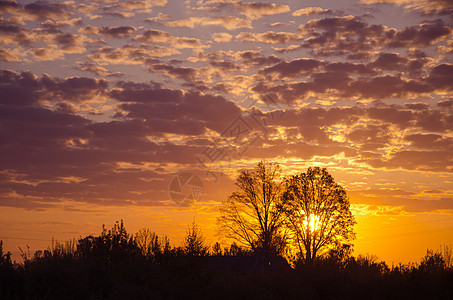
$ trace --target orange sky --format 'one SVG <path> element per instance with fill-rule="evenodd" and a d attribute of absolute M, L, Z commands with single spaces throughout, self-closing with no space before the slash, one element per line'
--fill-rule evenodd
<path fill-rule="evenodd" d="M 32 250 L 45 249 L 51 244 L 52 237 L 60 241 L 82 237 L 90 234 L 97 235 L 101 232 L 101 224 L 112 226 L 116 220 L 123 219 L 130 234 L 134 233 L 141 228 L 147 227 L 159 234 L 168 234 L 173 245 L 179 246 L 187 228 L 194 219 L 201 227 L 207 242 L 211 245 L 220 239 L 223 246 L 229 242 L 218 235 L 215 224 L 218 215 L 217 208 L 221 200 L 234 189 L 231 182 L 222 190 L 222 182 L 213 183 L 205 180 L 205 191 L 201 200 L 191 207 L 178 207 L 168 199 L 165 207 L 113 206 L 85 205 L 78 210 L 69 211 L 63 208 L 39 211 L 4 207 L 1 212 L 2 221 L 1 236 L 4 241 L 6 249 L 12 251 L 15 257 L 20 260 L 18 246 L 25 250 L 28 243 Z M 362 198 L 357 198 L 351 193 L 352 209 L 356 218 L 357 224 L 355 228 L 357 235 L 354 254 L 374 254 L 389 264 L 401 262 L 405 263 L 418 261 L 426 252 L 427 248 L 438 249 L 443 245 L 453 244 L 453 217 L 448 211 L 428 213 L 422 211 L 416 212 L 406 211 L 400 207 L 387 205 L 383 206 L 371 204 L 360 204 Z M 67 203 L 67 207 L 75 203 Z M 336 180 L 342 180 L 337 175 Z M 224 192 L 224 197 L 220 196 Z"/>
<path fill-rule="evenodd" d="M 453 5 L 448 1 L 388 0 L 261 1 L 226 0 L 66 1 L 42 2 L 9 0 L 0 4 L 0 236 L 6 249 L 18 256 L 18 248 L 45 249 L 54 237 L 59 240 L 100 233 L 102 224 L 111 225 L 117 220 L 124 219 L 126 227 L 132 233 L 144 227 L 169 236 L 174 245 L 179 245 L 188 225 L 195 219 L 211 244 L 218 239 L 214 234 L 219 203 L 234 190 L 234 179 L 240 169 L 251 169 L 262 159 L 280 163 L 286 175 L 304 171 L 310 166 L 324 166 L 348 192 L 357 221 L 355 254 L 374 254 L 390 263 L 419 261 L 427 249 L 453 243 L 453 18 Z M 203 186 L 202 197 L 193 205 L 179 206 L 171 182 L 181 173 L 197 174 Z M 179 196 L 192 192 L 187 185 Z"/>

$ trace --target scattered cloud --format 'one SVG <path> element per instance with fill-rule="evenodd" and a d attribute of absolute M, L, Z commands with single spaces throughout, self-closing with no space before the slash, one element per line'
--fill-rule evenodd
<path fill-rule="evenodd" d="M 298 32 L 294 33 L 290 32 L 280 32 L 268 31 L 263 33 L 240 32 L 235 38 L 243 42 L 254 42 L 269 43 L 273 44 L 293 42 L 298 41 L 302 39 L 302 35 Z"/>
<path fill-rule="evenodd" d="M 126 38 L 133 34 L 137 31 L 135 27 L 131 26 L 126 26 L 106 27 L 101 27 L 87 26 L 83 28 L 78 31 L 85 34 L 99 35 L 103 35 L 110 38 Z"/>
<path fill-rule="evenodd" d="M 10 62 L 17 61 L 15 62 L 20 61 L 19 55 L 18 55 L 17 51 L 12 50 L 8 49 L 0 49 L 0 61 L 12 61 Z"/>
<path fill-rule="evenodd" d="M 273 3 L 259 2 L 244 2 L 240 0 L 229 0 L 225 1 L 215 0 L 204 1 L 204 3 L 201 1 L 197 2 L 201 5 L 196 9 L 211 12 L 235 11 L 239 13 L 252 20 L 256 20 L 268 15 L 276 15 L 291 11 L 288 5 L 282 5 Z"/>
<path fill-rule="evenodd" d="M 221 26 L 228 30 L 234 30 L 240 28 L 251 28 L 251 22 L 248 20 L 232 16 L 223 16 L 219 17 L 191 17 L 187 19 L 183 19 L 167 22 L 163 24 L 168 27 L 186 27 L 193 28 L 196 26 L 207 26 L 214 25 Z"/>
<path fill-rule="evenodd" d="M 111 77 L 119 77 L 123 76 L 123 74 L 119 72 L 112 72 L 101 66 L 90 62 L 78 62 L 77 64 L 77 68 L 83 71 L 89 72 L 95 74 L 96 76 Z"/>
<path fill-rule="evenodd" d="M 311 73 L 320 67 L 323 63 L 320 61 L 312 59 L 299 59 L 289 62 L 282 62 L 271 67 L 266 68 L 262 70 L 262 74 L 270 74 L 274 73 L 277 74 L 279 79 L 294 78 L 299 76 L 305 74 Z"/>
<path fill-rule="evenodd" d="M 176 37 L 172 35 L 167 32 L 159 30 L 147 30 L 142 34 L 136 35 L 132 40 L 149 43 L 159 43 L 168 44 L 176 48 L 202 48 L 203 46 L 200 40 L 195 38 L 181 37 Z"/>
<path fill-rule="evenodd" d="M 313 51 L 314 55 L 327 56 L 350 54 L 354 53 L 358 54 L 388 48 L 403 48 L 424 47 L 433 45 L 441 41 L 451 37 L 451 28 L 440 20 L 424 22 L 416 26 L 406 27 L 402 29 L 398 30 L 380 25 L 369 25 L 359 17 L 352 16 L 338 17 L 316 19 L 311 20 L 300 26 L 300 30 L 304 33 L 305 38 L 302 47 L 314 49 Z"/>
<path fill-rule="evenodd" d="M 434 0 L 430 1 L 416 0 L 360 0 L 361 3 L 369 5 L 380 4 L 394 4 L 403 6 L 406 10 L 412 10 L 420 12 L 425 15 L 450 15 L 453 11 L 453 3 L 448 0 Z"/>
<path fill-rule="evenodd" d="M 300 9 L 293 12 L 292 15 L 295 16 L 309 16 L 316 15 L 329 14 L 333 12 L 329 9 L 324 9 L 320 7 L 306 7 L 301 9 Z"/>
<path fill-rule="evenodd" d="M 236 1 L 233 7 L 242 14 L 250 19 L 255 20 L 260 18 L 266 15 L 274 15 L 283 13 L 291 11 L 288 5 L 279 5 L 274 3 L 254 2 L 246 2 Z"/>
<path fill-rule="evenodd" d="M 228 42 L 232 39 L 232 35 L 231 35 L 227 33 L 214 33 L 212 36 L 213 40 L 216 42 L 220 43 L 224 42 Z"/>
<path fill-rule="evenodd" d="M 141 64 L 149 64 L 158 62 L 156 58 L 169 56 L 180 53 L 178 50 L 164 46 L 150 46 L 143 44 L 137 47 L 129 44 L 120 48 L 116 48 L 108 46 L 96 50 L 91 54 L 87 55 L 87 58 L 92 61 L 102 64 L 130 64 L 134 65 Z"/>

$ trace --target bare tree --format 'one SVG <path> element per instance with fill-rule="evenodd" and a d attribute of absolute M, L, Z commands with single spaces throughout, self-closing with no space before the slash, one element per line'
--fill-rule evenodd
<path fill-rule="evenodd" d="M 141 250 L 143 255 L 147 256 L 150 258 L 155 259 L 161 255 L 170 251 L 170 246 L 168 238 L 166 235 L 160 237 L 154 232 L 147 228 L 141 228 L 135 235 L 135 242 Z"/>
<path fill-rule="evenodd" d="M 157 235 L 149 229 L 145 228 L 141 228 L 135 235 L 135 241 L 137 245 L 141 250 L 143 255 L 150 255 L 152 252 L 153 247 L 157 239 Z"/>
<path fill-rule="evenodd" d="M 305 262 L 310 263 L 321 254 L 329 250 L 343 249 L 352 247 L 351 243 L 355 236 L 353 229 L 354 224 L 356 223 L 350 209 L 350 204 L 344 188 L 335 182 L 331 175 L 323 168 L 316 167 L 310 168 L 304 173 L 293 176 L 287 180 L 285 196 L 288 220 L 288 225 L 291 231 L 294 242 L 298 249 L 300 256 Z"/>
<path fill-rule="evenodd" d="M 251 171 L 242 171 L 237 178 L 236 184 L 238 191 L 232 193 L 222 204 L 220 209 L 221 215 L 218 220 L 220 232 L 224 235 L 234 239 L 243 245 L 254 251 L 262 250 L 266 255 L 273 254 L 279 254 L 283 252 L 285 246 L 284 223 L 285 215 L 281 196 L 284 191 L 284 185 L 282 184 L 279 165 L 262 161 Z"/>

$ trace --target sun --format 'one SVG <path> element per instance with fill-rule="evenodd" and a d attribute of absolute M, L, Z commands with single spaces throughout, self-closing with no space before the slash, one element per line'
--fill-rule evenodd
<path fill-rule="evenodd" d="M 320 219 L 317 215 L 313 214 L 309 214 L 311 215 L 306 216 L 303 221 L 303 227 L 308 229 L 310 232 L 314 232 L 318 230 L 320 225 Z"/>

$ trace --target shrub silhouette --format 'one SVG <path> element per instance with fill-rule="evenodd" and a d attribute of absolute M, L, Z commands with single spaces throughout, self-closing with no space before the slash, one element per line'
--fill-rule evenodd
<path fill-rule="evenodd" d="M 145 229 L 134 235 L 128 233 L 122 222 L 117 222 L 110 230 L 103 229 L 99 236 L 89 236 L 64 243 L 55 242 L 53 246 L 43 251 L 36 251 L 33 255 L 25 254 L 23 263 L 12 262 L 10 253 L 3 250 L 3 244 L 0 240 L 0 299 L 179 299 L 183 298 L 216 299 L 246 298 L 253 299 L 443 299 L 453 298 L 453 270 L 445 261 L 445 252 L 429 250 L 419 264 L 400 265 L 389 268 L 385 263 L 370 255 L 356 257 L 339 252 L 331 251 L 321 256 L 310 265 L 299 263 L 293 268 L 268 268 L 264 271 L 256 264 L 260 255 L 233 243 L 220 252 L 221 246 L 218 242 L 211 254 L 196 249 L 207 249 L 198 227 L 193 223 L 188 232 L 190 247 L 174 247 L 148 229 L 145 236 L 152 237 L 147 244 L 137 236 L 143 235 Z M 279 265 L 278 260 L 269 259 L 272 264 Z M 150 246 L 151 240 L 156 246 Z"/>
<path fill-rule="evenodd" d="M 186 255 L 193 256 L 205 256 L 209 254 L 209 247 L 205 245 L 205 241 L 200 229 L 194 220 L 192 224 L 187 230 L 187 233 L 184 239 L 182 250 Z"/>
<path fill-rule="evenodd" d="M 427 253 L 426 254 L 422 259 L 419 268 L 419 270 L 423 272 L 436 273 L 441 272 L 445 270 L 447 266 L 443 256 L 441 252 L 439 251 L 434 251 L 430 249 L 427 249 Z"/>

